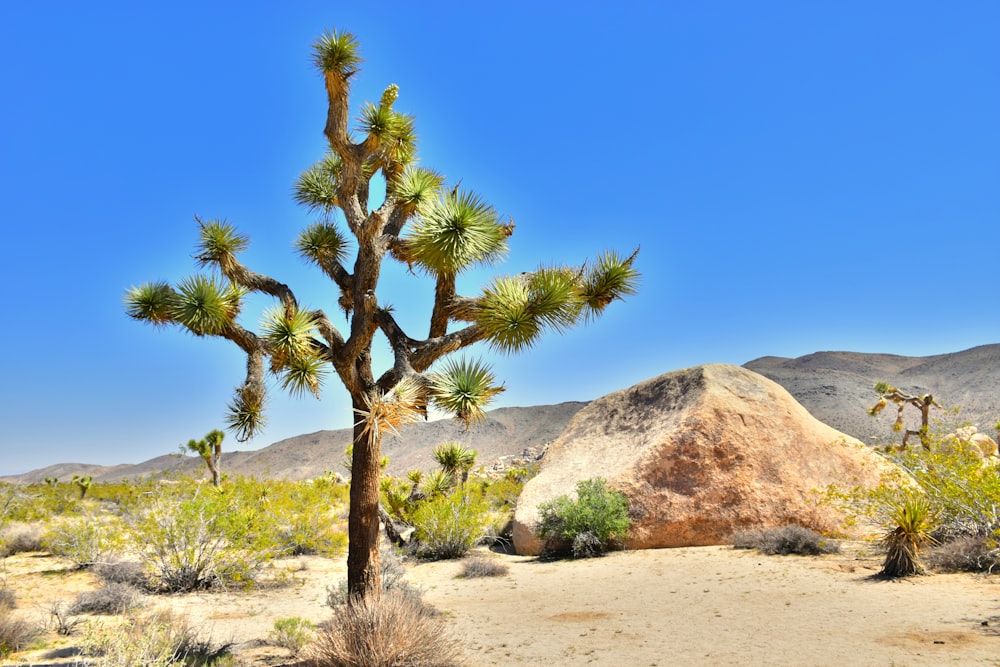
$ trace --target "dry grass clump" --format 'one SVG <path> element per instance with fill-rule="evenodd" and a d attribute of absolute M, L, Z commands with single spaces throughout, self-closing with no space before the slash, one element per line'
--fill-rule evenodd
<path fill-rule="evenodd" d="M 14 609 L 16 606 L 16 596 L 13 590 L 12 590 L 5 585 L 0 588 L 0 609 Z"/>
<path fill-rule="evenodd" d="M 13 653 L 27 648 L 39 633 L 39 628 L 29 622 L 5 605 L 0 605 L 0 659 Z"/>
<path fill-rule="evenodd" d="M 139 561 L 115 560 L 110 562 L 94 565 L 94 574 L 106 584 L 124 584 L 140 590 L 148 590 L 150 582 L 143 565 Z"/>
<path fill-rule="evenodd" d="M 361 600 L 336 608 L 334 617 L 319 628 L 316 641 L 308 648 L 309 663 L 315 667 L 385 667 L 396 666 L 419 667 L 449 667 L 462 665 L 459 643 L 449 633 L 445 621 L 415 597 L 399 590 L 388 590 L 378 598 Z"/>
<path fill-rule="evenodd" d="M 80 593 L 74 601 L 69 610 L 71 614 L 89 614 L 120 615 L 141 605 L 143 600 L 141 594 L 135 587 L 122 583 L 109 583 L 97 589 Z"/>
<path fill-rule="evenodd" d="M 198 632 L 182 617 L 175 616 L 169 612 L 160 612 L 146 616 L 133 616 L 127 619 L 127 624 L 110 628 L 100 628 L 88 635 L 85 644 L 85 654 L 95 657 L 91 664 L 95 667 L 173 667 L 177 665 L 210 665 L 220 661 L 230 654 L 231 644 L 216 646 L 209 640 L 201 638 Z"/>
<path fill-rule="evenodd" d="M 4 557 L 20 553 L 34 552 L 44 550 L 44 531 L 39 524 L 11 523 L 0 530 L 0 556 Z"/>
<path fill-rule="evenodd" d="M 826 538 L 812 530 L 798 525 L 790 525 L 779 528 L 746 530 L 737 532 L 730 539 L 735 549 L 756 549 L 768 555 L 817 555 L 839 553 L 840 547 L 838 542 Z"/>
<path fill-rule="evenodd" d="M 991 573 L 1000 567 L 1000 551 L 994 541 L 982 536 L 963 536 L 938 545 L 928 550 L 925 559 L 928 566 L 934 570 L 946 572 L 980 572 Z"/>
<path fill-rule="evenodd" d="M 490 577 L 505 576 L 509 571 L 508 566 L 494 558 L 481 555 L 473 555 L 462 560 L 463 568 L 458 576 L 466 578 Z"/>

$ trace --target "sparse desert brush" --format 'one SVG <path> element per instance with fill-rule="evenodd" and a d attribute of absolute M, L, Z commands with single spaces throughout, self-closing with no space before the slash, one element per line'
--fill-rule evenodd
<path fill-rule="evenodd" d="M 19 553 L 40 551 L 44 549 L 44 530 L 41 525 L 18 522 L 12 522 L 0 529 L 0 556 L 7 556 Z"/>
<path fill-rule="evenodd" d="M 16 608 L 16 595 L 13 590 L 7 587 L 6 582 L 4 585 L 0 587 L 0 608 L 8 609 L 8 610 Z"/>
<path fill-rule="evenodd" d="M 80 593 L 70 607 L 70 613 L 77 614 L 89 614 L 120 615 L 142 605 L 142 594 L 135 587 L 122 583 L 108 583 L 101 587 L 93 590 Z"/>
<path fill-rule="evenodd" d="M 752 529 L 737 532 L 730 538 L 734 547 L 738 549 L 755 549 L 769 555 L 817 555 L 839 553 L 840 545 L 837 541 L 831 540 L 808 528 L 798 525 L 788 525 L 780 528 Z"/>
<path fill-rule="evenodd" d="M 5 605 L 0 605 L 0 658 L 4 658 L 16 652 L 26 649 L 39 634 L 39 628 L 34 625 L 18 613 Z"/>
<path fill-rule="evenodd" d="M 462 562 L 462 569 L 459 576 L 466 578 L 492 577 L 503 576 L 509 572 L 509 567 L 495 558 L 479 554 L 465 557 Z"/>
<path fill-rule="evenodd" d="M 929 567 L 937 571 L 952 572 L 975 572 L 992 573 L 1000 568 L 1000 547 L 994 538 L 988 538 L 981 536 L 963 536 L 952 539 L 929 548 L 924 560 Z"/>
<path fill-rule="evenodd" d="M 228 491 L 221 493 L 211 488 L 188 497 L 173 495 L 150 498 L 130 515 L 129 529 L 132 542 L 151 577 L 151 587 L 167 592 L 191 591 L 216 586 L 248 587 L 253 585 L 263 567 L 278 555 L 273 520 L 267 511 L 267 497 L 248 498 L 245 494 Z"/>
<path fill-rule="evenodd" d="M 277 619 L 270 634 L 270 640 L 277 645 L 288 650 L 294 655 L 298 655 L 309 641 L 313 635 L 316 626 L 311 621 L 298 617 Z"/>
<path fill-rule="evenodd" d="M 70 517 L 58 523 L 45 534 L 43 541 L 45 548 L 54 555 L 68 559 L 78 567 L 82 568 L 113 560 L 124 544 L 124 526 L 117 517 L 107 516 Z"/>
<path fill-rule="evenodd" d="M 149 588 L 149 578 L 142 563 L 134 560 L 111 560 L 113 561 L 98 564 L 93 567 L 94 574 L 106 584 L 125 584 L 140 590 L 145 590 Z"/>
<path fill-rule="evenodd" d="M 185 618 L 176 616 L 168 612 L 159 612 L 142 616 L 129 615 L 124 624 L 112 626 L 97 625 L 90 628 L 84 642 L 84 652 L 93 659 L 88 664 L 98 667 L 183 667 L 189 665 L 211 665 L 219 663 L 230 653 L 231 644 L 216 645 L 209 639 L 202 638 L 199 632 L 191 626 Z"/>
<path fill-rule="evenodd" d="M 333 618 L 320 626 L 316 639 L 307 651 L 313 667 L 382 667 L 390 665 L 405 665 L 415 667 L 449 667 L 462 665 L 460 643 L 449 634 L 444 618 L 432 612 L 420 601 L 400 591 L 390 590 L 336 608 Z"/>

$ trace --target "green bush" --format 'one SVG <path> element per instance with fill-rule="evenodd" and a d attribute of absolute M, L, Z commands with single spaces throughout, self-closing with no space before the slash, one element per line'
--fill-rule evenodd
<path fill-rule="evenodd" d="M 538 534 L 545 542 L 544 550 L 547 555 L 554 556 L 571 554 L 575 557 L 586 557 L 600 554 L 617 545 L 625 536 L 631 523 L 628 514 L 628 500 L 622 493 L 607 488 L 606 480 L 594 478 L 577 483 L 576 500 L 564 495 L 539 505 L 540 522 L 537 530 Z"/>
<path fill-rule="evenodd" d="M 66 558 L 81 568 L 88 567 L 113 560 L 123 547 L 123 526 L 120 520 L 115 517 L 105 516 L 70 517 L 60 522 L 44 536 L 43 542 L 47 550 L 54 555 Z"/>
<path fill-rule="evenodd" d="M 485 533 L 485 524 L 488 508 L 480 495 L 473 493 L 455 493 L 448 496 L 434 496 L 422 502 L 413 513 L 414 531 L 412 541 L 412 552 L 421 558 L 438 559 L 458 558 L 466 554 Z"/>
<path fill-rule="evenodd" d="M 187 498 L 168 496 L 161 498 L 152 498 L 130 515 L 130 530 L 133 542 L 153 581 L 154 586 L 166 592 L 182 592 L 218 586 L 248 587 L 254 584 L 260 570 L 278 555 L 278 546 L 275 540 L 276 528 L 266 509 L 266 498 L 249 494 L 253 486 L 238 490 L 231 483 L 225 493 L 210 489 Z"/>
<path fill-rule="evenodd" d="M 315 630 L 315 625 L 308 620 L 297 617 L 292 617 L 275 620 L 270 637 L 275 644 L 290 651 L 294 655 L 298 655 L 309 641 Z"/>

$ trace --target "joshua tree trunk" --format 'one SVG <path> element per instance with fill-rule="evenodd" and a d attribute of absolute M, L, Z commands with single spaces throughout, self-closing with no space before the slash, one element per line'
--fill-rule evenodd
<path fill-rule="evenodd" d="M 348 533 L 349 538 L 347 568 L 348 593 L 351 598 L 359 597 L 370 598 L 379 594 L 381 589 L 381 581 L 378 542 L 379 516 L 380 454 L 381 434 L 366 431 L 363 423 L 359 421 L 354 427 L 353 436 L 352 475 L 350 486 L 350 507 Z M 363 410 L 367 407 L 361 398 L 353 397 L 354 410 Z"/>

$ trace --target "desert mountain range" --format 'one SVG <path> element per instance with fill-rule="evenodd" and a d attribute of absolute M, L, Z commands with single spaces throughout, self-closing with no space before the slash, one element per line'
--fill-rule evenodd
<path fill-rule="evenodd" d="M 800 403 L 819 420 L 868 444 L 892 442 L 898 437 L 891 430 L 896 411 L 888 409 L 878 418 L 868 417 L 866 410 L 877 398 L 872 388 L 877 381 L 885 381 L 913 395 L 931 393 L 945 407 L 934 414 L 945 426 L 971 422 L 989 434 L 1000 417 L 1000 344 L 989 344 L 959 352 L 925 357 L 845 352 L 819 352 L 796 358 L 764 357 L 748 362 L 745 367 L 782 385 Z M 390 458 L 388 472 L 398 476 L 413 468 L 429 469 L 435 467 L 429 451 L 440 442 L 457 441 L 479 452 L 479 463 L 487 465 L 501 457 L 519 455 L 527 448 L 539 448 L 556 439 L 572 417 L 587 403 L 569 402 L 555 405 L 499 408 L 488 413 L 488 421 L 468 432 L 450 419 L 410 425 L 383 442 L 383 453 Z M 234 474 L 293 479 L 312 478 L 328 471 L 345 472 L 341 463 L 351 438 L 350 428 L 294 436 L 254 451 L 224 452 L 223 471 Z M 62 463 L 0 480 L 28 484 L 49 477 L 68 479 L 73 475 L 92 475 L 95 481 L 111 481 L 172 471 L 196 473 L 204 469 L 200 458 L 168 454 L 141 463 L 106 467 L 77 463 Z"/>

